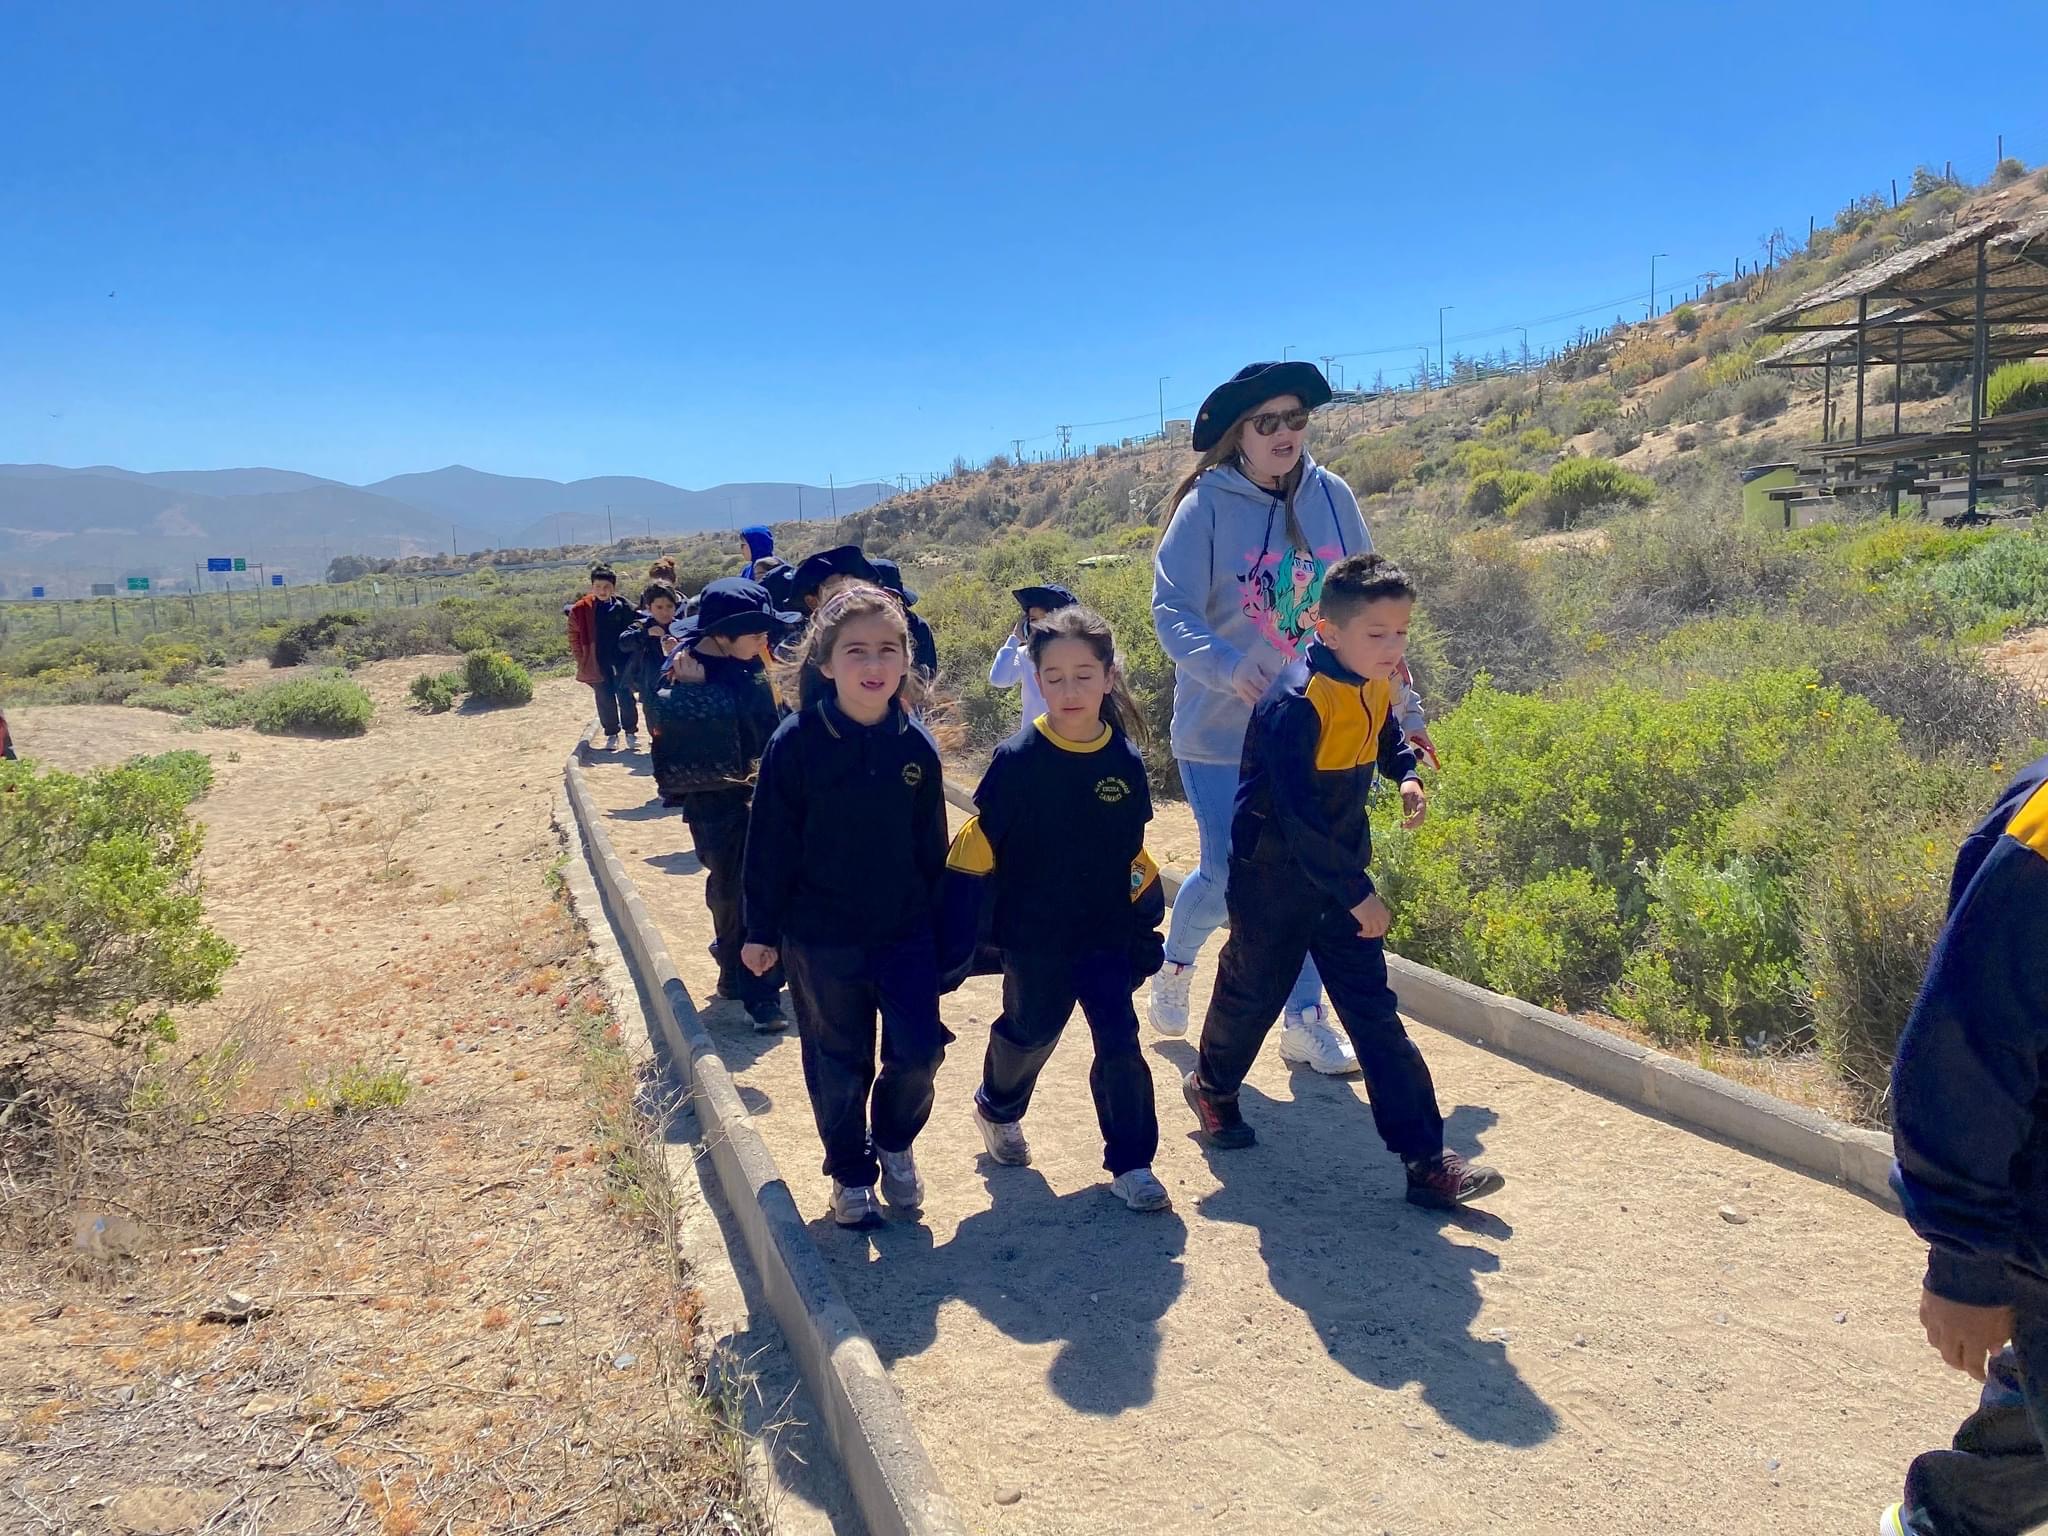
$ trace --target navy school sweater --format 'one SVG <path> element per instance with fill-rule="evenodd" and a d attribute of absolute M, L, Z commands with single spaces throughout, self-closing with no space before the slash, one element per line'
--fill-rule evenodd
<path fill-rule="evenodd" d="M 1377 770 L 1397 784 L 1417 774 L 1417 759 L 1394 715 L 1399 696 L 1390 680 L 1367 681 L 1347 671 L 1328 648 L 1314 640 L 1300 659 L 1282 672 L 1254 710 L 1245 741 L 1232 828 L 1232 858 L 1256 863 L 1293 862 L 1314 888 L 1335 904 L 1353 908 L 1375 890 L 1369 875 L 1371 840 L 1367 801 Z"/>
<path fill-rule="evenodd" d="M 623 630 L 619 638 L 619 672 L 643 698 L 650 696 L 660 685 L 661 675 L 667 659 L 661 643 L 667 629 L 644 610 L 638 613 L 634 621 Z"/>
<path fill-rule="evenodd" d="M 706 673 L 701 684 L 671 684 L 666 698 L 657 695 L 650 708 L 649 727 L 655 739 L 657 784 L 661 783 L 667 758 L 702 768 L 710 765 L 723 769 L 732 782 L 725 787 L 685 791 L 682 806 L 686 820 L 744 810 L 752 793 L 752 776 L 782 717 L 763 662 L 708 654 L 691 645 L 691 653 Z M 730 708 L 680 719 L 666 706 L 676 690 L 692 687 L 723 690 Z"/>
<path fill-rule="evenodd" d="M 880 724 L 865 727 L 847 717 L 834 699 L 824 699 L 787 718 L 771 737 L 761 760 L 750 818 L 743 877 L 745 940 L 775 946 L 789 939 L 817 944 L 870 946 L 896 942 L 931 927 L 948 845 L 940 756 L 929 734 L 894 703 Z"/>
<path fill-rule="evenodd" d="M 627 670 L 627 656 L 621 644 L 623 636 L 641 617 L 640 611 L 632 604 L 615 595 L 610 600 L 593 603 L 594 635 L 597 661 L 600 669 L 607 677 L 618 677 Z"/>
<path fill-rule="evenodd" d="M 1932 1245 L 1926 1287 L 1946 1299 L 1979 1306 L 2048 1299 L 2048 1024 L 2048 757 L 2023 771 L 1960 848 L 1951 883 L 1949 914 L 1900 1042 L 1892 1080 L 1896 1162 L 1891 1179 L 1911 1226 Z"/>

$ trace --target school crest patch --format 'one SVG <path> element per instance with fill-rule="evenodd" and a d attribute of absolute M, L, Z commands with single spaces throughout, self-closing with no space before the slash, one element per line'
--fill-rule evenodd
<path fill-rule="evenodd" d="M 1117 804 L 1128 798 L 1131 792 L 1129 785 L 1119 777 L 1108 777 L 1098 781 L 1095 787 L 1095 793 L 1098 800 L 1106 804 Z"/>
<path fill-rule="evenodd" d="M 914 788 L 921 785 L 925 773 L 920 763 L 910 762 L 904 764 L 901 770 L 902 781 L 908 786 Z"/>

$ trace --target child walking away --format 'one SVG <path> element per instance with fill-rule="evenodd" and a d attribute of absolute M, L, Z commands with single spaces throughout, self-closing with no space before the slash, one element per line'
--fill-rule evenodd
<path fill-rule="evenodd" d="M 638 696 L 642 710 L 646 714 L 651 736 L 655 731 L 656 694 L 669 658 L 680 642 L 670 631 L 677 619 L 681 597 L 672 585 L 654 580 L 642 591 L 638 616 L 621 635 L 620 646 L 626 683 Z"/>
<path fill-rule="evenodd" d="M 915 612 L 919 594 L 905 586 L 898 561 L 877 557 L 870 562 L 883 589 L 894 595 L 902 605 L 911 642 L 911 660 L 913 668 L 928 685 L 935 679 L 939 667 L 935 636 L 929 624 Z"/>
<path fill-rule="evenodd" d="M 1931 1246 L 1919 1311 L 1927 1338 L 1949 1365 L 1986 1384 L 1977 1410 L 1957 1431 L 1951 1449 L 1925 1452 L 1908 1469 L 1904 1501 L 1885 1512 L 1879 1529 L 1893 1536 L 2015 1536 L 2048 1523 L 2048 1177 L 2048 1111 L 2043 1064 L 2048 1062 L 2048 757 L 2024 770 L 1961 847 L 1952 878 L 1948 917 L 1901 1039 L 1892 1081 L 1896 1189 L 1908 1222 Z"/>
<path fill-rule="evenodd" d="M 992 1026 L 973 1115 L 989 1156 L 1001 1164 L 1028 1164 L 1031 1154 L 1021 1125 L 1039 1077 L 1078 1002 L 1095 1041 L 1090 1083 L 1114 1193 L 1135 1211 L 1167 1210 L 1171 1197 L 1152 1171 L 1159 1131 L 1150 1069 L 1141 1052 L 1133 993 L 1161 964 L 1164 903 L 1156 869 L 1143 852 L 1143 834 L 1152 814 L 1144 764 L 1126 729 L 1140 719 L 1122 683 L 1110 625 L 1090 609 L 1067 605 L 1032 625 L 1028 656 L 1048 707 L 997 750 L 974 796 L 978 813 L 956 839 L 949 859 L 945 959 L 949 979 L 966 972 L 980 923 L 960 920 L 963 906 L 979 915 L 984 885 L 993 899 L 988 937 L 1001 956 L 1003 1011 Z"/>
<path fill-rule="evenodd" d="M 1047 709 L 1028 655 L 1032 624 L 1048 615 L 1076 604 L 1078 599 L 1066 588 L 1057 584 L 1017 588 L 1012 594 L 1022 611 L 1019 620 L 996 654 L 988 675 L 991 686 L 1005 689 L 1022 685 L 1022 724 L 1028 728 Z"/>
<path fill-rule="evenodd" d="M 757 975 L 785 966 L 801 1038 L 805 1081 L 823 1146 L 833 1219 L 844 1227 L 868 1226 L 879 1218 L 875 1186 L 896 1209 L 917 1210 L 924 1194 L 911 1146 L 932 1112 L 934 1078 L 950 1037 L 940 1025 L 934 919 L 947 842 L 941 766 L 936 745 L 906 705 L 909 639 L 900 606 L 880 589 L 856 587 L 831 598 L 815 613 L 798 664 L 815 664 L 831 692 L 783 722 L 769 742 L 760 766 L 744 859 L 745 965 Z"/>
<path fill-rule="evenodd" d="M 635 620 L 635 609 L 616 595 L 616 573 L 607 565 L 592 568 L 589 591 L 564 608 L 577 678 L 593 688 L 606 750 L 617 750 L 622 727 L 627 736 L 627 751 L 638 751 L 638 714 L 620 646 L 621 635 Z"/>
<path fill-rule="evenodd" d="M 778 724 L 778 709 L 763 666 L 772 633 L 795 618 L 774 610 L 765 590 L 754 583 L 731 577 L 709 583 L 701 595 L 696 615 L 678 624 L 679 638 L 704 672 L 701 684 L 658 692 L 651 718 L 655 775 L 665 803 L 681 806 L 706 875 L 705 898 L 713 920 L 719 975 L 717 998 L 741 1004 L 758 1032 L 776 1032 L 786 1027 L 779 1000 L 781 978 L 773 968 L 758 973 L 743 964 L 742 876 L 755 768 Z"/>
<path fill-rule="evenodd" d="M 1371 834 L 1366 805 L 1377 768 L 1400 786 L 1406 826 L 1419 826 L 1428 809 L 1415 754 L 1396 718 L 1395 674 L 1405 652 L 1415 593 L 1406 573 L 1376 554 L 1340 560 L 1325 577 L 1315 638 L 1254 708 L 1244 750 L 1226 887 L 1230 927 L 1201 1038 L 1198 1065 L 1183 1084 L 1205 1140 L 1219 1149 L 1250 1146 L 1256 1138 L 1238 1110 L 1239 1087 L 1282 1009 L 1306 955 L 1312 955 L 1363 1072 L 1374 1122 L 1384 1143 L 1406 1164 L 1408 1200 L 1440 1209 L 1464 1205 L 1502 1187 L 1502 1175 L 1444 1150 L 1442 1120 L 1428 1068 L 1404 1029 L 1388 979 L 1383 942 L 1391 918 L 1368 873 Z"/>

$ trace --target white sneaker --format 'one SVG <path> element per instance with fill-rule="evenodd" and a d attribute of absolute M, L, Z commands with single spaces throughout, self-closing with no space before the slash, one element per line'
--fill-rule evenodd
<path fill-rule="evenodd" d="M 879 1224 L 882 1218 L 873 1186 L 845 1186 L 835 1179 L 832 1183 L 831 1212 L 835 1224 L 847 1228 L 862 1228 Z"/>
<path fill-rule="evenodd" d="M 901 1210 L 916 1211 L 924 1204 L 925 1187 L 917 1169 L 913 1151 L 891 1152 L 877 1148 L 877 1156 L 881 1166 L 881 1188 L 883 1197 L 889 1205 Z"/>
<path fill-rule="evenodd" d="M 608 751 L 618 751 L 620 740 L 618 733 L 608 733 L 604 741 L 603 750 Z"/>
<path fill-rule="evenodd" d="M 1321 1006 L 1317 1004 L 1285 1015 L 1279 1050 L 1284 1060 L 1293 1065 L 1305 1065 L 1324 1075 L 1347 1076 L 1359 1071 L 1355 1053 L 1344 1033 L 1329 1021 Z"/>
<path fill-rule="evenodd" d="M 638 753 L 641 749 L 641 743 L 637 732 L 627 732 L 625 738 L 625 748 L 628 753 Z"/>
<path fill-rule="evenodd" d="M 1180 964 L 1168 961 L 1154 977 L 1148 1000 L 1148 1016 L 1152 1025 L 1159 1033 L 1171 1036 L 1185 1036 L 1189 1027 L 1189 996 L 1194 966 L 1190 964 Z"/>
<path fill-rule="evenodd" d="M 1168 1192 L 1149 1167 L 1140 1167 L 1116 1176 L 1112 1183 L 1112 1190 L 1131 1210 L 1139 1212 L 1152 1212 L 1170 1209 L 1172 1202 Z"/>
<path fill-rule="evenodd" d="M 998 1123 L 987 1118 L 978 1103 L 973 1108 L 973 1117 L 989 1157 L 998 1163 L 1011 1166 L 1025 1166 L 1031 1163 L 1030 1148 L 1018 1122 Z"/>
<path fill-rule="evenodd" d="M 1906 1536 L 1903 1520 L 1902 1504 L 1894 1503 L 1885 1510 L 1880 1517 L 1878 1528 L 1879 1536 Z"/>

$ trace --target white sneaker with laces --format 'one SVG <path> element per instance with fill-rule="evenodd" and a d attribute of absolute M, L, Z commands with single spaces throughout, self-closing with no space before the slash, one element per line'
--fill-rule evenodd
<path fill-rule="evenodd" d="M 1149 1167 L 1140 1167 L 1116 1176 L 1112 1182 L 1112 1190 L 1131 1210 L 1139 1212 L 1154 1212 L 1170 1209 L 1172 1202 L 1168 1192 Z"/>
<path fill-rule="evenodd" d="M 603 750 L 610 751 L 618 751 L 620 740 L 618 733 L 608 733 L 604 741 Z"/>
<path fill-rule="evenodd" d="M 1168 961 L 1154 977 L 1148 999 L 1148 1017 L 1155 1030 L 1167 1036 L 1185 1036 L 1189 1027 L 1189 996 L 1194 966 Z"/>
<path fill-rule="evenodd" d="M 627 732 L 625 738 L 625 748 L 628 753 L 638 753 L 641 749 L 641 743 L 637 732 Z"/>
<path fill-rule="evenodd" d="M 881 1222 L 881 1215 L 873 1186 L 844 1186 L 835 1179 L 832 1183 L 831 1212 L 835 1224 L 847 1228 L 859 1228 L 872 1226 Z"/>
<path fill-rule="evenodd" d="M 1297 1011 L 1286 1013 L 1279 1049 L 1284 1061 L 1296 1065 L 1305 1065 L 1324 1075 L 1347 1076 L 1359 1071 L 1356 1055 L 1348 1039 L 1328 1018 L 1319 1003 Z"/>
<path fill-rule="evenodd" d="M 877 1148 L 877 1156 L 881 1166 L 881 1189 L 883 1198 L 894 1208 L 909 1211 L 918 1210 L 924 1203 L 925 1187 L 917 1168 L 912 1151 L 891 1152 Z"/>
<path fill-rule="evenodd" d="M 973 1108 L 973 1117 L 989 1157 L 998 1163 L 1011 1166 L 1027 1166 L 1031 1161 L 1030 1149 L 1019 1122 L 999 1123 L 987 1118 L 978 1103 Z"/>

